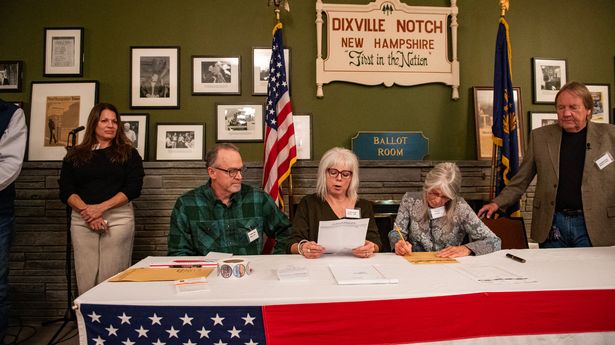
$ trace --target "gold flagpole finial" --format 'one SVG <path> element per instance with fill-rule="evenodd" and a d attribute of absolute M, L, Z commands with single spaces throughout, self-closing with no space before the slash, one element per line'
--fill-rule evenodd
<path fill-rule="evenodd" d="M 506 13 L 509 9 L 509 0 L 499 0 L 501 13 L 500 15 L 501 17 L 505 17 Z"/>
<path fill-rule="evenodd" d="M 272 6 L 271 5 L 275 6 L 275 10 L 274 11 L 276 20 L 276 24 L 280 22 L 280 9 L 281 5 L 287 12 L 290 12 L 289 0 L 268 0 L 268 6 Z"/>

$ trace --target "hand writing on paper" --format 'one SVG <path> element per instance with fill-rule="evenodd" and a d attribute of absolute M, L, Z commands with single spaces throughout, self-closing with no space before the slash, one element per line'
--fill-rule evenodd
<path fill-rule="evenodd" d="M 395 245 L 395 253 L 402 256 L 407 255 L 412 253 L 412 245 L 408 242 L 404 240 L 398 240 Z"/>

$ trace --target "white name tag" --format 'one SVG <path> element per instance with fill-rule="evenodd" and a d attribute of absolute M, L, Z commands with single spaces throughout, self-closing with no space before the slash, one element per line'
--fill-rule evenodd
<path fill-rule="evenodd" d="M 360 208 L 355 208 L 357 209 L 346 209 L 346 216 L 344 217 L 351 219 L 357 219 L 361 218 L 360 212 Z"/>
<path fill-rule="evenodd" d="M 603 169 L 614 161 L 612 155 L 608 152 L 607 152 L 595 161 L 595 163 L 601 171 Z"/>
<path fill-rule="evenodd" d="M 435 208 L 431 208 L 429 209 L 429 213 L 430 219 L 435 219 L 440 218 L 444 216 L 446 211 L 445 208 L 445 206 L 440 206 L 442 207 Z"/>
<path fill-rule="evenodd" d="M 253 229 L 247 233 L 248 238 L 250 243 L 259 238 L 259 234 L 257 230 L 258 229 Z"/>

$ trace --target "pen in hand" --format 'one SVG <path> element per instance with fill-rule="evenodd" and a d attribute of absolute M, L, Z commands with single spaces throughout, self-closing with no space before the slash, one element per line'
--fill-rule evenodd
<path fill-rule="evenodd" d="M 509 253 L 508 254 L 507 252 L 506 257 L 521 263 L 525 263 L 526 261 L 526 260 L 522 258 Z"/>
<path fill-rule="evenodd" d="M 402 240 L 403 242 L 403 246 L 406 252 L 406 254 L 410 254 L 411 253 L 411 249 L 408 248 L 408 245 L 404 239 L 404 237 L 401 232 L 399 227 L 396 223 L 394 226 L 394 227 L 398 234 L 399 234 L 401 242 Z"/>

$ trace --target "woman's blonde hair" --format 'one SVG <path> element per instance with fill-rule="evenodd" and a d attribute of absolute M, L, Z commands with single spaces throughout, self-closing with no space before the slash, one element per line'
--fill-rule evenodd
<path fill-rule="evenodd" d="M 460 197 L 461 179 L 461 175 L 460 170 L 455 163 L 447 162 L 436 164 L 436 166 L 426 175 L 423 188 L 424 191 L 423 196 L 425 204 L 427 205 L 427 193 L 434 188 L 439 188 L 444 196 L 450 199 L 445 205 L 446 213 L 445 228 L 452 224 L 458 198 Z M 427 206 L 425 215 L 426 219 L 429 219 L 429 211 Z"/>
<path fill-rule="evenodd" d="M 351 199 L 356 201 L 358 197 L 359 175 L 359 165 L 357 156 L 351 151 L 347 149 L 338 147 L 334 147 L 326 152 L 321 159 L 319 164 L 316 189 L 317 195 L 323 200 L 325 200 L 327 193 L 326 181 L 328 172 L 326 171 L 335 165 L 339 165 L 344 167 L 344 170 L 348 170 L 352 172 L 351 180 L 346 195 Z"/>

